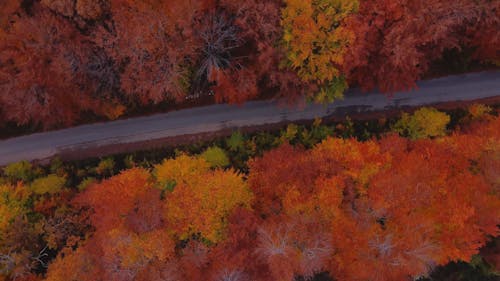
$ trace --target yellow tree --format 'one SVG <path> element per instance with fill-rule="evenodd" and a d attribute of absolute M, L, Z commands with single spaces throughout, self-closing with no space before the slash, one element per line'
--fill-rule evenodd
<path fill-rule="evenodd" d="M 30 193 L 21 183 L 16 185 L 0 185 L 0 240 L 2 237 L 2 233 L 5 233 L 10 224 L 16 217 L 23 216 L 28 212 L 27 208 L 25 206 L 28 199 L 29 199 Z"/>
<path fill-rule="evenodd" d="M 165 216 L 167 223 L 171 228 L 172 234 L 181 239 L 185 239 L 195 234 L 201 234 L 203 238 L 213 242 L 219 242 L 223 237 L 228 215 L 235 208 L 239 206 L 248 206 L 253 197 L 250 191 L 240 175 L 233 170 L 210 169 L 209 165 L 204 159 L 183 155 L 175 159 L 170 159 L 155 167 L 155 172 L 158 182 L 163 186 L 168 185 L 171 191 L 166 195 L 165 206 Z"/>
<path fill-rule="evenodd" d="M 200 174 L 201 174 L 209 170 L 210 166 L 208 162 L 201 158 L 190 157 L 183 154 L 174 159 L 165 159 L 160 165 L 156 165 L 153 173 L 156 177 L 156 179 L 162 189 L 170 185 L 184 184 L 189 185 L 196 184 Z"/>
<path fill-rule="evenodd" d="M 344 53 L 348 45 L 353 39 L 353 34 L 342 26 L 342 20 L 358 9 L 359 1 L 343 0 L 285 0 L 286 6 L 282 11 L 282 19 L 281 23 L 284 29 L 283 41 L 287 54 L 286 65 L 296 71 L 304 82 L 314 82 L 322 86 L 315 98 L 317 102 L 327 102 L 342 96 L 343 92 L 347 87 L 347 83 L 339 71 L 339 66 L 343 61 Z"/>

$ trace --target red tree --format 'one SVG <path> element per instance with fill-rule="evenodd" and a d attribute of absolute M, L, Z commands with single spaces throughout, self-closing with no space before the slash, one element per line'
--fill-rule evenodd
<path fill-rule="evenodd" d="M 33 122 L 47 127 L 55 125 L 69 125 L 76 121 L 82 111 L 95 109 L 97 103 L 77 86 L 73 74 L 75 68 L 82 67 L 70 59 L 80 50 L 71 47 L 82 45 L 82 39 L 78 31 L 65 20 L 56 16 L 49 11 L 36 5 L 33 9 L 34 17 L 23 13 L 14 19 L 4 38 L 0 43 L 0 88 L 4 94 L 0 96 L 0 102 L 2 109 L 8 120 L 21 124 L 26 124 Z"/>
<path fill-rule="evenodd" d="M 498 24 L 498 3 L 489 0 L 473 1 L 432 1 L 408 0 L 396 2 L 383 0 L 377 1 L 371 1 L 361 0 L 359 13 L 351 16 L 345 23 L 347 28 L 353 30 L 356 37 L 355 41 L 348 47 L 343 66 L 344 71 L 351 81 L 367 89 L 373 88 L 378 86 L 382 91 L 389 92 L 416 87 L 415 81 L 421 78 L 433 60 L 440 58 L 445 49 L 458 48 L 465 46 L 482 46 L 479 52 L 485 56 L 481 59 L 498 59 L 498 46 L 495 53 L 493 45 L 483 43 L 489 40 L 498 40 L 498 34 L 486 32 L 490 28 Z M 469 40 L 470 36 L 467 30 L 475 34 L 477 39 Z"/>
<path fill-rule="evenodd" d="M 197 14 L 203 12 L 204 6 L 202 1 L 176 1 L 166 4 L 159 1 L 142 2 L 123 0 L 112 0 L 110 6 L 110 10 L 113 16 L 113 30 L 102 27 L 93 35 L 98 46 L 102 47 L 117 65 L 123 65 L 124 69 L 121 75 L 121 88 L 130 102 L 136 101 L 143 105 L 150 103 L 156 103 L 167 100 L 182 101 L 189 90 L 190 77 L 189 68 L 194 60 L 195 50 L 197 43 L 192 34 L 192 25 Z"/>
<path fill-rule="evenodd" d="M 120 103 L 116 94 L 118 86 L 118 78 L 113 62 L 90 43 L 86 41 L 84 36 L 67 20 L 62 18 L 39 5 L 35 5 L 31 10 L 32 15 L 22 12 L 11 16 L 12 22 L 5 34 L 0 33 L 4 40 L 0 44 L 0 86 L 7 94 L 0 97 L 0 102 L 7 120 L 13 121 L 21 125 L 31 123 L 41 125 L 45 128 L 64 125 L 68 126 L 78 121 L 82 113 L 90 111 L 97 115 L 104 115 L 113 120 L 124 112 L 124 108 Z"/>

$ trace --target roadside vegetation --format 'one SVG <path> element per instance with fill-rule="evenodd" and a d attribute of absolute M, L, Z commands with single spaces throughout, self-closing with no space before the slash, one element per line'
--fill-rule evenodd
<path fill-rule="evenodd" d="M 0 280 L 138 280 L 341 280 L 350 281 L 415 280 L 436 281 L 497 280 L 500 275 L 499 258 L 500 162 L 500 120 L 498 108 L 474 104 L 467 110 L 438 111 L 431 108 L 423 108 L 397 118 L 362 121 L 328 122 L 318 119 L 308 125 L 290 124 L 280 130 L 247 134 L 236 131 L 229 137 L 207 142 L 72 162 L 54 159 L 50 165 L 42 166 L 26 162 L 13 163 L 3 168 L 0 183 Z"/>

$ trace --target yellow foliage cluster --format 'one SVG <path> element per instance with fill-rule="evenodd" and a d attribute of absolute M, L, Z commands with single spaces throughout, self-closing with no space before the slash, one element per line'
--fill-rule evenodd
<path fill-rule="evenodd" d="M 174 182 L 177 184 L 182 184 L 191 185 L 195 183 L 200 174 L 210 169 L 209 162 L 208 164 L 205 159 L 192 157 L 183 154 L 174 159 L 166 159 L 159 165 L 155 166 L 154 174 L 157 180 L 161 186 L 164 186 L 170 182 Z"/>
<path fill-rule="evenodd" d="M 342 26 L 343 19 L 358 10 L 359 5 L 358 1 L 344 0 L 285 0 L 286 6 L 282 11 L 282 19 L 281 24 L 284 30 L 283 41 L 287 54 L 287 66 L 295 70 L 304 81 L 317 83 L 324 86 L 320 91 L 317 100 L 321 102 L 330 101 L 334 98 L 341 97 L 343 91 L 347 88 L 347 84 L 340 74 L 339 67 L 343 62 L 344 53 L 350 42 L 354 41 L 354 34 Z"/>
<path fill-rule="evenodd" d="M 412 139 L 419 139 L 423 138 L 445 136 L 446 134 L 446 127 L 450 120 L 450 116 L 433 108 L 424 107 L 416 111 L 411 115 L 404 113 L 399 121 L 394 125 L 393 129 L 397 132 Z"/>
<path fill-rule="evenodd" d="M 5 176 L 12 182 L 21 181 L 25 182 L 29 182 L 32 179 L 33 175 L 33 168 L 31 163 L 27 161 L 22 161 L 18 162 L 12 163 L 4 167 L 3 171 Z"/>
<path fill-rule="evenodd" d="M 23 216 L 26 210 L 25 204 L 30 194 L 28 190 L 20 183 L 16 185 L 0 185 L 0 238 L 2 233 L 3 233 L 9 225 L 12 220 L 19 216 Z"/>
<path fill-rule="evenodd" d="M 226 170 L 219 169 L 211 170 L 209 165 L 203 158 L 191 157 L 182 155 L 174 159 L 165 160 L 162 164 L 155 167 L 155 174 L 160 184 L 166 184 L 170 182 L 175 182 L 175 187 L 166 197 L 165 216 L 172 229 L 173 234 L 181 239 L 185 239 L 192 235 L 200 234 L 206 239 L 212 242 L 219 242 L 223 237 L 227 217 L 234 208 L 240 206 L 248 207 L 253 197 L 241 175 L 230 169 Z"/>
<path fill-rule="evenodd" d="M 66 180 L 65 178 L 54 174 L 53 174 L 48 175 L 48 176 L 34 180 L 32 184 L 30 185 L 30 189 L 36 194 L 53 194 L 59 192 L 64 187 Z"/>

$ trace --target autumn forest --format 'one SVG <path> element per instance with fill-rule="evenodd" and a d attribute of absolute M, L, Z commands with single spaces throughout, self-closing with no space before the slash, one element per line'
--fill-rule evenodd
<path fill-rule="evenodd" d="M 227 126 L 202 139 L 187 130 L 170 137 L 176 141 L 169 145 L 160 133 L 179 128 L 164 128 L 165 118 L 147 127 L 150 140 L 132 143 L 138 129 L 125 122 L 134 117 L 192 107 L 209 108 L 207 116 L 220 114 L 221 103 L 240 105 L 255 100 L 312 105 L 324 108 L 349 95 L 354 88 L 385 100 L 397 92 L 416 89 L 418 81 L 465 73 L 493 73 L 500 65 L 500 0 L 0 0 L 0 159 L 5 160 L 0 168 L 0 281 L 499 281 L 500 273 L 500 97 L 464 99 L 437 96 L 438 104 L 426 103 L 404 107 L 387 107 L 362 117 L 347 116 L 359 109 L 356 104 L 337 115 L 311 116 L 306 120 L 277 118 L 275 123 Z M 108 124 L 122 124 L 109 130 L 116 133 L 103 141 L 91 128 L 109 129 Z M 194 119 L 178 126 L 206 127 L 209 121 Z M 57 129 L 103 121 L 74 131 Z M 37 150 L 41 135 L 56 135 Z M 85 154 L 93 148 L 104 150 L 96 157 Z M 170 123 L 183 123 L 189 116 L 180 115 Z M 69 145 L 48 143 L 58 138 L 68 140 Z M 479 92 L 493 83 L 474 85 Z M 35 133 L 21 140 L 13 135 Z M 34 161 L 8 160 L 7 156 Z M 240 112 L 228 111 L 231 119 Z M 100 141 L 108 146 L 91 145 Z M 180 135 L 192 138 L 184 142 Z M 121 145 L 127 149 L 111 150 Z"/>
<path fill-rule="evenodd" d="M 19 125 L 33 124 L 45 129 L 71 125 L 81 122 L 82 117 L 92 115 L 103 119 L 115 119 L 136 109 L 161 103 L 176 104 L 192 97 L 213 96 L 215 102 L 239 103 L 264 96 L 291 99 L 306 96 L 317 102 L 329 102 L 342 96 L 347 87 L 377 88 L 387 93 L 415 87 L 415 81 L 427 74 L 431 65 L 451 52 L 460 53 L 454 59 L 491 64 L 499 64 L 499 0 L 406 0 L 398 1 L 376 0 L 168 0 L 1 0 L 0 9 L 0 127 L 7 122 Z"/>

